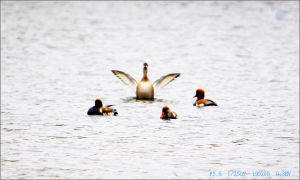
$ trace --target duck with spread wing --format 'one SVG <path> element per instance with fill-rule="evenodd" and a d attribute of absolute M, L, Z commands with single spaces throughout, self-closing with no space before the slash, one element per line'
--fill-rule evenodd
<path fill-rule="evenodd" d="M 140 82 L 138 82 L 131 76 L 121 71 L 113 70 L 112 71 L 119 79 L 131 88 L 136 92 L 136 98 L 139 100 L 153 100 L 154 98 L 154 94 L 158 92 L 158 90 L 165 86 L 175 79 L 176 78 L 180 76 L 180 73 L 174 73 L 163 76 L 159 79 L 152 83 L 149 79 L 147 75 L 148 71 L 148 64 L 144 62 L 143 72 L 143 76 Z"/>

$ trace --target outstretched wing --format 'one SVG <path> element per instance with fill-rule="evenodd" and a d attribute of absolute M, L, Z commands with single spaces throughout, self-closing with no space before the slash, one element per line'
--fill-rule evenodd
<path fill-rule="evenodd" d="M 180 73 L 174 73 L 170 74 L 163 76 L 159 79 L 157 80 L 153 83 L 155 87 L 155 90 L 156 92 L 160 89 L 168 84 L 176 78 L 180 76 Z"/>
<path fill-rule="evenodd" d="M 136 90 L 137 85 L 137 81 L 132 77 L 130 75 L 123 72 L 122 71 L 112 70 L 113 73 L 123 82 L 127 85 L 135 92 Z"/>

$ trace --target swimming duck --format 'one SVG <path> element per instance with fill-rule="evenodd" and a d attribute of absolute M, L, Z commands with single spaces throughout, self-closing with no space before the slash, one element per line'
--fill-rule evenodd
<path fill-rule="evenodd" d="M 170 108 L 168 106 L 164 106 L 166 107 L 163 107 L 162 112 L 162 114 L 160 118 L 163 119 L 177 119 L 178 117 L 176 113 L 175 112 L 171 112 Z"/>
<path fill-rule="evenodd" d="M 88 110 L 87 114 L 90 115 L 114 115 L 114 116 L 118 115 L 118 113 L 116 109 L 112 108 L 109 108 L 114 105 L 109 105 L 105 107 L 103 107 L 102 100 L 100 99 L 96 99 L 95 102 L 95 106 L 92 107 Z"/>
<path fill-rule="evenodd" d="M 197 99 L 193 105 L 196 106 L 217 106 L 217 104 L 213 101 L 208 99 L 204 99 L 205 93 L 206 92 L 202 89 L 197 89 L 196 91 L 196 95 L 193 97 L 197 97 Z"/>
<path fill-rule="evenodd" d="M 148 64 L 144 62 L 143 72 L 143 76 L 140 82 L 139 83 L 132 77 L 130 75 L 125 73 L 121 71 L 113 70 L 112 71 L 115 75 L 133 90 L 136 94 L 136 98 L 139 100 L 153 100 L 154 98 L 154 93 L 157 93 L 159 89 L 160 89 L 168 84 L 176 78 L 180 76 L 180 73 L 174 73 L 163 76 L 152 84 L 147 75 L 148 71 Z"/>

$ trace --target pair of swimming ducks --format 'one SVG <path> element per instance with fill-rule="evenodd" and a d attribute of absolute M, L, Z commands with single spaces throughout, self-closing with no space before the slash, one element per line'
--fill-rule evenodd
<path fill-rule="evenodd" d="M 157 93 L 159 89 L 160 89 L 168 84 L 176 78 L 180 76 L 180 73 L 174 73 L 163 76 L 152 84 L 147 75 L 148 71 L 148 64 L 144 63 L 143 73 L 143 77 L 139 83 L 132 77 L 128 74 L 121 71 L 113 70 L 112 71 L 120 80 L 130 87 L 136 92 L 136 96 L 137 100 L 154 100 L 154 91 Z M 114 105 L 103 106 L 102 99 L 95 99 L 95 105 L 88 110 L 87 115 L 116 115 L 118 114 L 117 110 L 111 107 Z M 204 89 L 197 89 L 195 97 L 197 97 L 197 99 L 193 105 L 196 106 L 218 106 L 214 101 L 208 99 L 204 99 L 205 93 Z M 178 115 L 174 112 L 171 111 L 169 107 L 165 106 L 162 110 L 162 114 L 160 118 L 163 119 L 177 119 Z"/>

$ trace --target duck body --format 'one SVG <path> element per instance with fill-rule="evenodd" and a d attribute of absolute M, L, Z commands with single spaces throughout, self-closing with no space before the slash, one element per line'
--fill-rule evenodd
<path fill-rule="evenodd" d="M 148 75 L 148 64 L 144 62 L 143 75 L 141 81 L 137 83 L 137 81 L 128 74 L 125 73 L 121 71 L 113 70 L 112 71 L 116 76 L 135 91 L 137 100 L 153 100 L 154 98 L 154 92 L 156 92 L 161 88 L 165 86 L 180 75 L 180 73 L 175 73 L 164 76 L 157 80 L 153 83 L 149 80 Z"/>
<path fill-rule="evenodd" d="M 160 118 L 163 119 L 169 120 L 170 119 L 177 119 L 178 117 L 177 113 L 171 111 L 169 107 L 165 106 L 164 108 L 163 106 L 162 113 L 162 114 Z"/>
<path fill-rule="evenodd" d="M 149 100 L 153 100 L 154 98 L 154 89 L 153 84 L 149 81 L 140 81 L 137 86 L 136 94 L 136 98 L 139 100 L 142 99 Z"/>
<path fill-rule="evenodd" d="M 90 115 L 100 115 L 113 116 L 111 115 L 115 116 L 119 114 L 118 113 L 116 109 L 110 107 L 113 105 L 110 105 L 103 107 L 102 102 L 100 99 L 96 99 L 95 102 L 95 106 L 91 107 L 88 111 L 87 114 Z"/>
<path fill-rule="evenodd" d="M 94 106 L 90 108 L 87 113 L 89 115 L 102 115 L 104 114 L 100 112 L 100 108 L 98 108 Z"/>
<path fill-rule="evenodd" d="M 193 97 L 197 97 L 197 99 L 193 105 L 196 106 L 217 106 L 217 104 L 213 101 L 209 99 L 204 99 L 205 93 L 206 92 L 202 89 L 197 89 L 196 91 L 196 95 Z"/>
<path fill-rule="evenodd" d="M 136 98 L 139 99 L 153 100 L 154 98 L 154 87 L 152 83 L 149 79 L 147 75 L 147 66 L 144 65 L 144 75 L 140 82 L 137 84 L 136 93 Z"/>
<path fill-rule="evenodd" d="M 194 106 L 217 106 L 217 104 L 213 101 L 209 99 L 197 99 L 195 103 L 194 102 Z"/>

